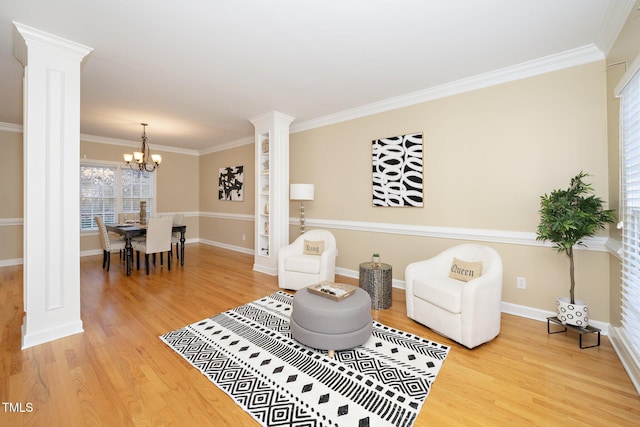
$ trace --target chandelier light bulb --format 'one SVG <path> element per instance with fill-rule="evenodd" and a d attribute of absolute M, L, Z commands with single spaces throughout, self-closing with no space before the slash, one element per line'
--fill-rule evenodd
<path fill-rule="evenodd" d="M 146 133 L 146 123 L 140 123 L 143 127 L 143 131 L 141 136 L 142 140 L 139 151 L 134 151 L 133 154 L 127 153 L 124 154 L 124 161 L 131 169 L 135 169 L 132 163 L 134 159 L 138 169 L 142 171 L 152 172 L 159 167 L 162 159 L 160 155 L 156 154 L 151 154 L 149 144 L 145 141 L 147 140 Z"/>

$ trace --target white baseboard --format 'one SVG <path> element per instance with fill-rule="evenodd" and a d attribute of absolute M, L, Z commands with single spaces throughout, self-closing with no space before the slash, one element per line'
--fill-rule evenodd
<path fill-rule="evenodd" d="M 352 278 L 359 278 L 359 271 L 336 267 L 336 274 Z M 394 288 L 405 289 L 405 285 L 404 281 L 397 279 L 392 279 L 392 285 Z"/>
<path fill-rule="evenodd" d="M 253 270 L 257 272 L 258 272 L 273 276 L 278 276 L 277 272 L 278 273 L 277 269 L 271 268 L 269 268 L 256 264 L 253 265 Z"/>
<path fill-rule="evenodd" d="M 505 313 L 540 321 L 546 323 L 547 317 L 554 316 L 555 312 L 535 308 L 506 302 L 502 302 L 501 307 L 501 311 Z M 247 254 L 254 255 L 253 249 L 223 243 L 214 241 L 195 238 L 197 239 L 187 239 L 185 244 L 196 243 L 200 243 Z M 595 327 L 601 329 L 601 334 L 607 336 L 611 326 L 607 323 L 591 319 L 590 324 Z M 348 277 L 355 278 L 359 278 L 359 271 L 336 267 L 336 273 Z M 17 259 L 13 260 L 6 260 L 0 261 L 0 267 L 23 264 L 23 259 Z M 80 256 L 85 256 L 98 255 L 102 253 L 102 249 L 95 249 L 81 252 Z M 405 284 L 403 280 L 393 279 L 392 287 L 405 290 Z M 256 270 L 267 274 L 274 275 L 272 271 L 268 271 Z"/>
<path fill-rule="evenodd" d="M 614 349 L 625 369 L 638 393 L 640 395 L 640 359 L 638 356 L 629 344 L 624 331 L 620 328 L 611 326 L 609 329 L 609 339 Z"/>
<path fill-rule="evenodd" d="M 548 317 L 556 316 L 556 312 L 539 309 L 527 306 L 504 302 L 501 302 L 501 310 L 503 313 L 510 314 L 543 322 L 547 322 Z M 603 336 L 607 336 L 610 328 L 610 324 L 605 322 L 589 319 L 589 325 L 600 329 Z"/>
<path fill-rule="evenodd" d="M 602 335 L 607 336 L 636 389 L 640 395 L 640 361 L 626 341 L 624 332 L 604 322 L 591 320 L 591 325 L 600 329 Z M 506 302 L 501 302 L 501 309 L 503 313 L 545 322 L 547 317 L 554 316 L 555 312 L 535 308 Z M 189 239 L 185 243 L 201 243 L 248 254 L 253 255 L 254 251 L 250 249 L 208 240 L 198 239 Z M 38 344 L 42 339 L 51 340 L 44 335 L 35 337 L 34 336 L 24 337 L 23 348 Z M 354 270 L 342 268 L 336 268 L 336 273 L 347 277 L 358 278 L 360 273 Z M 23 264 L 23 259 L 0 260 L 0 267 Z M 82 325 L 78 331 L 77 326 L 66 331 L 52 331 L 53 335 L 67 335 L 82 331 Z M 394 278 L 392 286 L 396 288 L 405 289 L 405 282 Z M 99 249 L 81 252 L 81 256 L 97 255 L 103 251 Z M 271 274 L 265 271 L 264 273 Z"/>
<path fill-rule="evenodd" d="M 84 332 L 82 320 L 70 323 L 53 328 L 44 329 L 34 333 L 25 334 L 25 325 L 22 325 L 22 341 L 21 348 L 24 349 L 72 335 Z"/>
<path fill-rule="evenodd" d="M 231 245 L 214 241 L 202 239 L 197 239 L 198 242 L 204 244 L 221 248 L 230 250 L 247 254 L 252 255 L 254 254 L 254 250 L 250 248 L 240 247 L 241 246 Z"/>
<path fill-rule="evenodd" d="M 91 249 L 93 250 L 81 251 L 80 253 L 80 257 L 92 256 L 97 255 L 102 255 L 103 251 L 102 249 Z"/>
<path fill-rule="evenodd" d="M 80 257 L 91 256 L 97 255 L 101 255 L 103 251 L 101 250 L 103 249 L 94 249 L 90 250 L 82 251 L 80 253 Z M 196 243 L 200 240 L 197 239 L 186 239 L 184 244 Z"/>
<path fill-rule="evenodd" d="M 24 262 L 23 258 L 17 258 L 15 259 L 10 259 L 0 260 L 0 267 L 5 267 L 18 265 L 22 265 Z"/>
<path fill-rule="evenodd" d="M 501 302 L 501 312 L 543 322 L 546 322 L 548 317 L 555 316 L 556 313 L 552 311 L 543 310 L 527 306 L 504 302 Z M 590 325 L 595 327 L 601 329 L 601 335 L 606 336 L 609 329 L 610 324 L 600 321 L 590 320 Z M 359 278 L 359 271 L 341 268 L 336 268 L 336 274 L 342 275 L 348 277 L 355 278 Z M 405 289 L 405 282 L 397 279 L 393 279 L 392 285 L 394 288 Z"/>

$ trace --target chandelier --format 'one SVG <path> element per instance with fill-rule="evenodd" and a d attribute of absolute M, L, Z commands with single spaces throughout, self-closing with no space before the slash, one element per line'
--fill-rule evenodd
<path fill-rule="evenodd" d="M 160 167 L 161 160 L 161 156 L 157 154 L 151 154 L 149 146 L 146 141 L 147 140 L 146 133 L 146 123 L 140 123 L 143 127 L 142 139 L 142 143 L 138 151 L 134 151 L 133 154 L 127 153 L 124 154 L 124 161 L 131 169 L 135 169 L 134 164 L 137 164 L 137 168 L 141 171 L 151 172 Z"/>

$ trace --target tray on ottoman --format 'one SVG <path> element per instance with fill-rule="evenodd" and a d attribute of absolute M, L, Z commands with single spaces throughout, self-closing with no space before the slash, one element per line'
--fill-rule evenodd
<path fill-rule="evenodd" d="M 323 282 L 307 287 L 308 292 L 328 298 L 336 301 L 340 301 L 348 297 L 354 293 L 357 287 L 350 285 L 346 284 L 323 281 Z"/>

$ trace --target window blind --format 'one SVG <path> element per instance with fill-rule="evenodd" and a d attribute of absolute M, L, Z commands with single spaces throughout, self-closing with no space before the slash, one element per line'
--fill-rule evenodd
<path fill-rule="evenodd" d="M 637 357 L 640 353 L 640 73 L 635 72 L 631 78 L 626 81 L 620 92 L 621 101 L 620 106 L 621 156 L 621 194 L 622 240 L 622 328 Z"/>
<path fill-rule="evenodd" d="M 153 214 L 154 206 L 155 181 L 152 173 L 122 168 L 120 165 L 114 165 L 94 164 L 86 162 L 80 166 L 80 227 L 81 231 L 98 229 L 93 217 L 101 216 L 106 224 L 115 224 L 118 220 L 118 212 L 135 213 L 140 212 L 140 201 L 147 201 L 147 216 L 149 217 Z"/>
<path fill-rule="evenodd" d="M 117 171 L 116 167 L 112 167 L 85 165 L 81 165 L 80 170 L 80 229 L 85 230 L 98 228 L 95 223 L 94 216 L 101 216 L 107 224 L 111 224 L 115 223 L 116 213 L 116 185 Z"/>
<path fill-rule="evenodd" d="M 140 212 L 140 201 L 147 201 L 147 215 L 149 218 L 153 214 L 152 210 L 153 188 L 153 177 L 150 172 L 122 169 L 121 192 L 121 196 L 122 204 L 121 211 L 127 213 Z"/>

